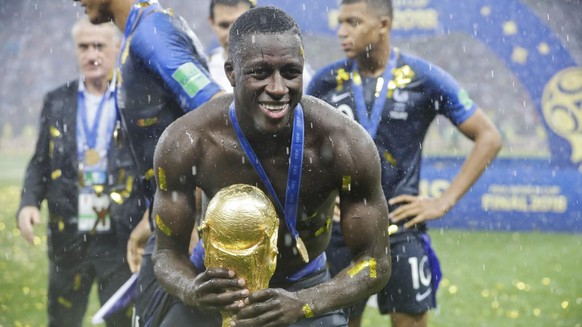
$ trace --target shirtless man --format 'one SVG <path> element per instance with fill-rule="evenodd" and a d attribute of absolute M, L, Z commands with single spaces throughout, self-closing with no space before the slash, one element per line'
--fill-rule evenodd
<path fill-rule="evenodd" d="M 190 315 L 200 325 L 208 326 L 218 310 L 234 311 L 233 324 L 237 326 L 313 326 L 346 326 L 347 322 L 340 309 L 379 291 L 386 283 L 390 275 L 390 259 L 387 230 L 387 206 L 382 192 L 379 159 L 375 145 L 367 133 L 356 123 L 315 98 L 302 96 L 303 44 L 300 31 L 293 19 L 278 9 L 271 7 L 258 7 L 243 14 L 231 27 L 229 57 L 225 65 L 226 73 L 235 93 L 214 99 L 176 121 L 166 129 L 156 148 L 154 166 L 158 186 L 154 202 L 157 242 L 153 258 L 156 276 L 169 293 L 178 299 L 165 315 Z M 195 201 L 191 195 L 198 186 L 211 197 L 224 187 L 239 183 L 253 185 L 262 189 L 275 205 L 280 221 L 277 268 L 268 288 L 250 293 L 235 272 L 219 268 L 200 269 L 193 266 L 188 257 L 188 246 L 194 222 Z M 355 257 L 354 264 L 330 279 L 326 268 L 324 251 L 329 241 L 335 198 L 339 194 L 341 201 L 341 223 L 345 238 Z M 297 180 L 297 171 L 301 172 L 296 214 L 284 214 L 282 202 L 289 213 L 294 201 L 286 201 L 286 186 Z M 265 177 L 272 183 L 274 195 L 266 186 Z M 265 174 L 257 173 L 256 161 L 261 164 Z M 308 255 L 301 255 L 302 243 Z M 220 326 L 220 319 L 212 323 Z"/>

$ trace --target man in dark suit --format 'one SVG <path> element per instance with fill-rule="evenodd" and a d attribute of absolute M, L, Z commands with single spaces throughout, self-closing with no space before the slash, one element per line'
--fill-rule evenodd
<path fill-rule="evenodd" d="M 119 126 L 114 99 L 115 87 L 114 67 L 120 39 L 116 27 L 112 24 L 94 25 L 84 16 L 71 28 L 81 73 L 81 77 L 48 93 L 44 100 L 35 152 L 27 168 L 18 215 L 18 225 L 24 238 L 31 244 L 39 244 L 40 240 L 34 235 L 33 225 L 40 223 L 40 208 L 42 201 L 47 200 L 49 214 L 48 229 L 49 278 L 48 295 L 48 326 L 81 326 L 85 313 L 91 288 L 94 282 L 98 283 L 99 298 L 102 304 L 132 275 L 125 260 L 125 247 L 131 230 L 142 218 L 145 205 L 139 188 L 134 187 L 133 164 L 130 154 L 119 135 Z M 131 315 L 125 310 L 121 310 L 106 319 L 107 326 L 131 326 Z"/>

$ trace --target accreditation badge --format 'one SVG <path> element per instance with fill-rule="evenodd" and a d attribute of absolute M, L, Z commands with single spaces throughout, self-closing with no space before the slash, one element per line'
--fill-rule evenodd
<path fill-rule="evenodd" d="M 84 186 L 90 186 L 103 185 L 106 183 L 107 179 L 107 175 L 105 171 L 95 170 L 84 170 L 82 173 L 83 181 L 82 181 Z"/>
<path fill-rule="evenodd" d="M 78 230 L 81 232 L 99 232 L 101 233 L 111 231 L 111 221 L 108 210 L 109 206 L 109 197 L 105 193 L 97 194 L 93 188 L 83 188 L 79 194 Z"/>

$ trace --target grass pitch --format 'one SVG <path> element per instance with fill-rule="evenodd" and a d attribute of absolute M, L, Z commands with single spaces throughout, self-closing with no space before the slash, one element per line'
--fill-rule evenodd
<path fill-rule="evenodd" d="M 444 276 L 437 297 L 440 307 L 431 313 L 429 326 L 582 326 L 582 235 L 576 234 L 537 233 L 519 233 L 449 230 L 432 230 L 431 234 L 434 247 L 440 258 Z M 45 225 L 36 227 L 36 245 L 30 245 L 21 237 L 16 225 L 15 215 L 20 197 L 20 186 L 28 155 L 8 155 L 0 150 L 0 236 L 0 272 L 0 327 L 17 326 L 46 326 L 47 263 Z M 389 326 L 389 319 L 385 316 L 380 316 L 374 307 L 367 307 L 363 319 L 363 326 Z M 90 326 L 90 316 L 98 310 L 97 298 L 93 292 L 84 326 Z M 44 210 L 43 222 L 46 222 L 46 210 Z"/>

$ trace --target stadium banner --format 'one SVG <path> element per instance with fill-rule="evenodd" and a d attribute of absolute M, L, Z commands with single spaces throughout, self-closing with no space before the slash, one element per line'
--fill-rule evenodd
<path fill-rule="evenodd" d="M 582 68 L 574 59 L 566 45 L 549 26 L 550 14 L 542 15 L 524 1 L 514 0 L 393 0 L 395 10 L 392 37 L 395 43 L 430 36 L 462 34 L 486 48 L 511 74 L 511 82 L 526 90 L 528 108 L 504 108 L 505 112 L 497 112 L 495 121 L 504 136 L 504 151 L 476 184 L 446 217 L 430 224 L 434 227 L 518 231 L 534 230 L 568 232 L 582 232 Z M 274 5 L 287 11 L 295 18 L 306 35 L 334 36 L 337 28 L 338 0 L 259 0 L 258 5 Z M 437 196 L 457 173 L 462 163 L 462 159 L 452 158 L 450 153 L 439 156 L 439 152 L 427 148 L 431 155 L 423 161 L 421 193 Z M 532 133 L 530 145 L 535 151 L 521 154 L 519 148 L 529 141 L 512 143 L 511 132 L 520 123 L 519 119 L 503 126 L 503 115 L 534 116 L 535 126 L 520 126 Z M 532 145 L 536 138 L 540 139 L 544 146 Z M 477 87 L 469 93 L 476 98 Z M 508 83 L 500 79 L 493 82 Z M 506 113 L 518 109 L 522 112 Z"/>

